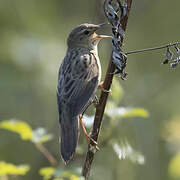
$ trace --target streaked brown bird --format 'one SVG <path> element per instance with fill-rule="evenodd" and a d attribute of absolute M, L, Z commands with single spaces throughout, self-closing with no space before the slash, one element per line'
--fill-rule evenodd
<path fill-rule="evenodd" d="M 101 76 L 101 67 L 98 55 L 97 46 L 99 42 L 102 38 L 109 38 L 110 36 L 101 35 L 97 35 L 95 32 L 105 24 L 93 25 L 95 24 L 81 24 L 72 30 L 67 40 L 67 44 L 68 48 L 64 59 L 60 67 L 59 72 L 57 92 L 57 97 L 59 116 L 59 120 L 61 127 L 61 154 L 64 161 L 68 163 L 74 155 L 78 140 L 79 132 L 79 125 L 78 118 L 83 112 L 86 108 L 89 103 L 95 96 L 96 91 L 100 82 Z"/>

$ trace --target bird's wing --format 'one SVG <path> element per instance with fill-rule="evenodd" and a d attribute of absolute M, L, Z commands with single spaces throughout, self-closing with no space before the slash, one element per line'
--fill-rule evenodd
<path fill-rule="evenodd" d="M 71 114 L 73 117 L 78 115 L 82 113 L 83 109 L 86 105 L 92 96 L 94 95 L 98 85 L 99 68 L 96 61 L 96 57 L 93 54 L 89 53 L 82 54 L 74 53 L 71 52 L 69 56 L 66 56 L 60 68 L 58 86 L 58 91 L 57 93 L 58 97 L 58 101 L 64 101 L 64 103 L 68 104 L 69 109 Z"/>

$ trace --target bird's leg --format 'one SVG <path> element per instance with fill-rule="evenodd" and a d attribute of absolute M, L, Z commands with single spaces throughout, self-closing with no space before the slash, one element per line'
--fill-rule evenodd
<path fill-rule="evenodd" d="M 84 109 L 82 113 L 82 117 L 86 111 L 91 104 L 94 104 L 95 108 L 99 103 L 99 100 L 97 96 L 95 95 L 94 99 L 88 102 L 88 103 Z"/>
<path fill-rule="evenodd" d="M 99 83 L 98 88 L 102 90 L 103 92 L 110 93 L 112 92 L 111 89 L 109 90 L 104 89 L 103 83 L 105 83 L 103 81 Z"/>
<path fill-rule="evenodd" d="M 97 142 L 94 140 L 88 135 L 83 122 L 82 115 L 79 115 L 80 123 L 82 127 L 84 133 L 88 141 L 93 143 L 93 145 L 98 151 L 99 149 L 97 145 Z"/>

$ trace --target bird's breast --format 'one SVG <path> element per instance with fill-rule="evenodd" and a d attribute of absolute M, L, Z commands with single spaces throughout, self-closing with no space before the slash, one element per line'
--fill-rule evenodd
<path fill-rule="evenodd" d="M 75 77 L 77 75 L 83 74 L 82 75 L 87 73 L 88 75 L 88 77 L 84 79 L 89 79 L 89 80 L 94 77 L 98 76 L 98 81 L 100 81 L 101 75 L 101 67 L 98 55 L 96 51 L 90 51 L 87 49 L 83 49 L 79 48 L 77 49 L 70 53 L 72 54 L 76 54 L 71 57 L 72 61 L 72 76 Z"/>
<path fill-rule="evenodd" d="M 102 81 L 101 80 L 101 76 L 102 72 L 101 68 L 101 64 L 98 56 L 98 52 L 97 51 L 93 51 L 95 52 L 92 52 L 92 54 L 94 57 L 94 64 L 96 64 L 98 70 L 97 74 L 98 72 L 98 82 Z"/>

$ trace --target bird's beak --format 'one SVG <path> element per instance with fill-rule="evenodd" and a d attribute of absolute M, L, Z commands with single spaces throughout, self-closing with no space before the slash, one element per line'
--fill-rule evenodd
<path fill-rule="evenodd" d="M 101 39 L 106 38 L 111 38 L 112 40 L 112 36 L 102 35 L 100 35 L 96 34 L 96 31 L 105 25 L 109 23 L 101 23 L 103 24 L 96 25 L 95 30 L 94 28 L 94 32 L 91 37 L 94 41 L 98 43 Z"/>
<path fill-rule="evenodd" d="M 94 38 L 98 40 L 105 38 L 112 38 L 112 36 L 104 35 L 99 35 L 95 33 L 94 34 Z M 95 30 L 97 30 L 110 23 L 104 22 L 106 23 L 99 24 L 97 25 L 97 29 Z"/>
<path fill-rule="evenodd" d="M 104 35 L 96 35 L 95 39 L 96 38 L 97 39 L 110 38 L 112 39 L 112 36 Z"/>

